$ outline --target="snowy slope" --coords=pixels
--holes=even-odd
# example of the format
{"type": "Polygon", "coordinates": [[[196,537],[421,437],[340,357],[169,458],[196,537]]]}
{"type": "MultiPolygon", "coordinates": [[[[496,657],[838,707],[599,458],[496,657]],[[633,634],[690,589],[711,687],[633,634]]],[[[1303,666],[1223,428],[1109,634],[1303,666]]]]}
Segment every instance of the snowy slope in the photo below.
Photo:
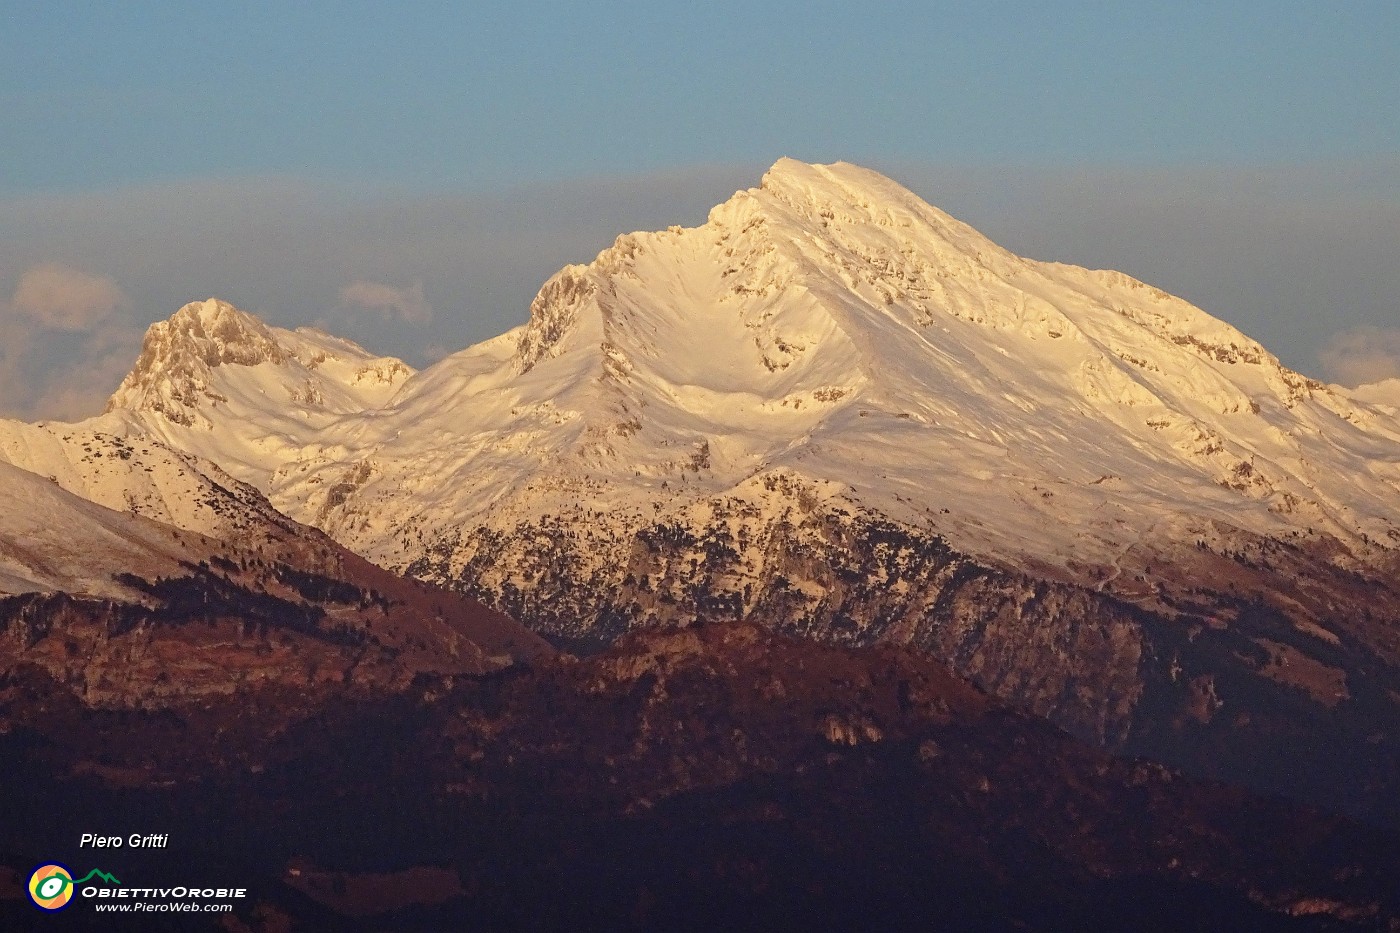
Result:
{"type": "Polygon", "coordinates": [[[1221,524],[1275,537],[1326,533],[1363,552],[1361,537],[1393,545],[1400,533],[1400,427],[1387,409],[1292,373],[1256,342],[1197,308],[1124,275],[1018,258],[881,175],[850,165],[813,166],[783,159],[753,188],[716,207],[702,227],[625,235],[589,265],[564,268],[541,289],[525,326],[457,354],[408,379],[406,368],[327,338],[270,328],[218,301],[192,305],[150,331],[140,363],[90,429],[154,437],[207,458],[262,489],[278,508],[386,565],[404,568],[431,551],[460,548],[462,528],[508,528],[564,513],[626,529],[669,515],[693,523],[714,496],[734,496],[772,514],[772,477],[799,485],[819,500],[870,511],[937,532],[970,553],[1001,561],[1024,560],[1095,579],[1142,539],[1195,540],[1221,524]]]}
{"type": "Polygon", "coordinates": [[[1394,378],[1360,386],[1350,392],[1357,399],[1390,409],[1400,409],[1400,378],[1394,378]]]}
{"type": "Polygon", "coordinates": [[[70,493],[116,511],[135,513],[148,519],[225,541],[281,538],[290,524],[256,489],[233,478],[215,464],[144,435],[119,433],[54,422],[31,424],[0,419],[0,461],[43,477],[70,493]]]}
{"type": "Polygon", "coordinates": [[[33,592],[62,592],[83,596],[132,598],[133,594],[114,580],[117,574],[128,573],[149,579],[184,574],[179,561],[198,562],[213,553],[212,544],[139,517],[108,509],[64,490],[53,481],[0,462],[0,595],[33,592]]]}

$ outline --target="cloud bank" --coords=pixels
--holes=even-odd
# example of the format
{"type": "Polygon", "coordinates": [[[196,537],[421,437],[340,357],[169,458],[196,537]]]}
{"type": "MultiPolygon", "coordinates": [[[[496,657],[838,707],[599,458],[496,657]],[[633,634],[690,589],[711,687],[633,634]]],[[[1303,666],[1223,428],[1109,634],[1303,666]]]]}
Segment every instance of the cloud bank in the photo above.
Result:
{"type": "Polygon", "coordinates": [[[69,419],[95,414],[128,368],[139,345],[140,329],[116,315],[132,304],[115,280],[51,261],[35,264],[24,269],[8,302],[0,303],[0,415],[69,419]]]}
{"type": "Polygon", "coordinates": [[[1400,378],[1400,328],[1383,328],[1363,326],[1341,332],[1333,336],[1318,354],[1326,374],[1331,380],[1352,387],[1379,382],[1388,379],[1400,378]]]}
{"type": "Polygon", "coordinates": [[[16,312],[29,317],[41,325],[58,329],[75,331],[87,328],[129,302],[114,280],[105,276],[92,275],[56,262],[48,262],[31,267],[21,275],[9,305],[16,312]]]}
{"type": "Polygon", "coordinates": [[[432,319],[432,309],[425,300],[421,281],[409,287],[397,287],[369,281],[358,280],[341,288],[339,297],[340,303],[345,306],[362,308],[376,313],[386,320],[398,319],[410,323],[426,323],[432,319]]]}

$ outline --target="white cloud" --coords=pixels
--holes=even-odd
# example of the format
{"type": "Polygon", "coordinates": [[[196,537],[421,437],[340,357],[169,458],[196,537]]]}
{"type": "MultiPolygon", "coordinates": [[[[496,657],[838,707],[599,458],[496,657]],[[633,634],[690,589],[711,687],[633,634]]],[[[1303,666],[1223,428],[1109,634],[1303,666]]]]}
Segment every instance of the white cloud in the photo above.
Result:
{"type": "Polygon", "coordinates": [[[134,358],[134,349],[111,350],[103,355],[90,356],[82,360],[68,371],[63,379],[50,381],[33,402],[28,413],[32,418],[67,421],[76,421],[99,414],[103,411],[107,400],[130,368],[134,358]]]}
{"type": "Polygon", "coordinates": [[[25,364],[32,354],[32,334],[33,326],[31,322],[0,316],[0,417],[21,417],[27,414],[32,394],[31,379],[25,364]]]}
{"type": "Polygon", "coordinates": [[[424,298],[422,282],[406,287],[398,287],[369,281],[359,280],[343,287],[340,291],[340,301],[342,305],[363,308],[377,313],[387,319],[398,318],[411,323],[426,323],[432,319],[432,309],[424,298]]]}
{"type": "Polygon", "coordinates": [[[1348,386],[1357,386],[1400,377],[1400,329],[1360,326],[1335,334],[1319,352],[1319,360],[1329,379],[1348,386]]]}
{"type": "Polygon", "coordinates": [[[137,357],[141,342],[141,330],[110,317],[88,331],[55,333],[44,329],[37,321],[22,315],[0,315],[0,417],[73,421],[101,413],[105,402],[137,357]]]}
{"type": "Polygon", "coordinates": [[[85,329],[130,302],[112,278],[92,275],[56,262],[48,262],[29,267],[21,276],[10,303],[13,310],[47,327],[63,330],[76,331],[85,329]]]}

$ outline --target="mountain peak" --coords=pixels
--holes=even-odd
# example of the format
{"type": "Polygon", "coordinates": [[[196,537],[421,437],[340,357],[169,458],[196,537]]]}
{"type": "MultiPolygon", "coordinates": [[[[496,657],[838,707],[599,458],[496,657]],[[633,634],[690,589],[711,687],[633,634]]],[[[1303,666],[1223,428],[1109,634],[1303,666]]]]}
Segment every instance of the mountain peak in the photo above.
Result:
{"type": "Polygon", "coordinates": [[[176,423],[190,425],[195,420],[191,412],[204,399],[219,401],[226,400],[209,387],[209,373],[221,365],[253,366],[266,362],[281,364],[287,355],[265,323],[225,301],[213,297],[184,305],[170,319],[153,324],[147,329],[138,361],[108,401],[107,410],[126,409],[159,411],[176,423]]]}
{"type": "MultiPolygon", "coordinates": [[[[594,321],[583,333],[586,340],[616,348],[621,344],[608,334],[625,326],[621,309],[642,282],[658,283],[665,294],[652,295],[652,301],[668,302],[678,296],[708,294],[711,304],[774,293],[780,284],[794,280],[800,267],[810,264],[798,256],[793,244],[806,241],[831,241],[839,228],[946,225],[971,238],[985,251],[996,248],[974,231],[923,203],[916,195],[878,173],[843,161],[822,166],[782,157],[763,176],[758,187],[740,191],[711,210],[704,226],[622,234],[589,264],[566,266],[544,284],[531,305],[529,322],[517,337],[516,370],[524,374],[544,359],[563,353],[580,321],[594,321]]],[[[782,367],[764,347],[783,340],[766,332],[758,335],[755,359],[769,372],[782,367]]]]}
{"type": "Polygon", "coordinates": [[[195,352],[211,367],[225,364],[240,365],[256,365],[262,362],[281,362],[283,352],[267,325],[254,316],[221,299],[211,298],[186,304],[167,321],[168,329],[177,339],[178,348],[195,352]]]}
{"type": "Polygon", "coordinates": [[[765,173],[759,186],[741,191],[713,209],[702,227],[623,235],[587,266],[567,266],[547,282],[532,304],[530,320],[517,336],[516,372],[523,374],[545,359],[577,351],[567,369],[593,361],[591,371],[604,377],[647,360],[669,379],[767,397],[811,390],[828,395],[834,379],[846,388],[899,360],[910,374],[925,371],[930,353],[950,367],[949,379],[969,384],[987,374],[986,353],[1016,358],[1031,369],[1078,369],[1059,389],[1169,404],[1205,398],[1220,412],[1249,408],[1254,387],[1208,373],[1220,363],[1263,363],[1260,378],[1295,402],[1310,389],[1299,376],[1282,372],[1268,352],[1222,321],[1125,275],[1022,259],[880,173],[848,163],[810,164],[783,157],[765,173]],[[667,352],[667,333],[679,342],[729,347],[726,353],[705,356],[712,365],[676,364],[683,351],[667,352]],[[1168,375],[1177,371],[1196,387],[1189,389],[1168,375]]]}
{"type": "Polygon", "coordinates": [[[840,186],[855,187],[865,186],[877,188],[886,187],[901,191],[907,191],[886,177],[877,172],[852,163],[841,161],[830,163],[810,163],[788,157],[781,157],[762,176],[759,186],[760,190],[772,190],[785,186],[804,186],[817,189],[829,189],[840,186]]]}

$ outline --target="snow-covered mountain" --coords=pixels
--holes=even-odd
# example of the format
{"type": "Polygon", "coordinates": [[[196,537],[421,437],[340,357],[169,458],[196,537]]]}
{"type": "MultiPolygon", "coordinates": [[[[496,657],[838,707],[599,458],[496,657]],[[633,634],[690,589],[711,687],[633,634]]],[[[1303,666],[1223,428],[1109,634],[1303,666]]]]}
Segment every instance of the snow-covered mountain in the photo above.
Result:
{"type": "Polygon", "coordinates": [[[147,331],[138,362],[110,399],[107,418],[99,422],[112,433],[140,433],[211,459],[236,475],[265,488],[272,467],[300,454],[311,437],[334,434],[342,420],[379,409],[414,372],[399,359],[374,356],[355,344],[307,327],[291,330],[272,327],[220,300],[192,302],[147,331]]]}
{"type": "MultiPolygon", "coordinates": [[[[749,918],[762,881],[776,921],[930,909],[986,926],[1049,924],[1131,928],[1162,905],[1246,927],[1319,923],[1370,928],[1397,913],[1391,876],[1400,793],[1400,380],[1349,390],[1294,374],[1253,340],[1192,306],[1123,275],[1017,258],[880,175],[852,166],[782,162],[695,228],[633,234],[545,283],[521,327],[419,371],[318,331],[275,328],[215,298],[190,304],[149,330],[140,358],[102,415],[78,424],[0,422],[0,742],[15,798],[40,815],[111,799],[126,811],[200,796],[243,827],[252,866],[270,839],[283,855],[263,880],[314,925],[342,906],[362,922],[475,919],[541,884],[535,865],[515,880],[495,867],[540,852],[571,903],[590,903],[600,826],[625,870],[631,853],[672,852],[677,872],[749,918]],[[385,890],[441,877],[452,901],[386,907],[385,890]],[[317,869],[346,862],[347,845],[375,864],[370,875],[317,869]],[[466,848],[441,826],[502,829],[466,848]],[[789,854],[823,849],[787,888],[789,854]],[[1227,784],[1308,802],[1305,812],[1227,784]],[[1087,749],[1027,711],[1117,754],[1087,749]]],[[[603,894],[635,923],[659,925],[650,856],[603,894]]],[[[52,828],[31,819],[35,846],[52,828]]],[[[695,920],[689,887],[679,916],[695,920]]]]}
{"type": "Polygon", "coordinates": [[[0,419],[0,462],[42,477],[68,493],[118,512],[125,512],[222,541],[249,544],[257,541],[272,542],[281,538],[295,524],[270,506],[258,490],[233,478],[213,463],[144,435],[128,433],[123,425],[118,434],[88,426],[48,422],[34,425],[0,419]]]}
{"type": "MultiPolygon", "coordinates": [[[[307,689],[338,683],[400,687],[425,670],[476,673],[551,654],[549,646],[508,618],[471,600],[395,576],[273,508],[256,488],[229,475],[214,462],[168,444],[125,411],[80,425],[0,421],[0,664],[0,682],[22,669],[43,671],[90,703],[125,705],[187,703],[210,694],[238,693],[255,684],[307,689]]],[[[357,411],[384,398],[408,370],[395,360],[377,360],[350,344],[313,332],[274,331],[219,302],[189,307],[153,331],[136,371],[124,382],[117,396],[141,410],[157,412],[170,435],[211,429],[199,406],[216,399],[221,410],[255,414],[271,408],[262,393],[297,392],[314,407],[305,418],[328,418],[333,407],[357,411]],[[290,388],[266,377],[268,369],[301,380],[290,388]],[[231,379],[212,375],[225,365],[238,366],[231,379]],[[170,376],[143,381],[147,372],[170,376]]],[[[226,432],[210,452],[237,465],[267,434],[226,432]]]]}
{"type": "Polygon", "coordinates": [[[188,306],[149,332],[140,360],[93,428],[115,434],[142,434],[205,457],[263,490],[277,507],[388,566],[404,568],[435,553],[434,575],[449,580],[476,552],[462,528],[504,529],[576,513],[615,528],[654,524],[663,516],[691,524],[718,495],[781,511],[774,489],[803,489],[803,500],[877,512],[913,529],[933,530],[966,553],[1092,582],[1114,575],[1125,552],[1163,542],[1211,538],[1219,524],[1274,538],[1328,534],[1355,551],[1400,541],[1400,426],[1388,410],[1291,372],[1254,340],[1182,301],[1120,274],[1020,259],[876,173],[845,164],[818,167],[783,159],[753,188],[714,209],[703,227],[622,236],[590,265],[564,268],[542,288],[523,327],[447,358],[423,373],[314,332],[280,330],[213,299],[188,306]]]}
{"type": "Polygon", "coordinates": [[[1385,398],[1323,385],[1289,370],[1254,340],[1187,303],[1121,274],[1018,258],[874,171],[780,160],[754,189],[737,193],[696,228],[624,235],[589,264],[564,268],[542,287],[523,326],[417,372],[316,332],[279,330],[212,298],[151,329],[139,362],[103,415],[79,425],[16,426],[0,432],[0,451],[70,489],[208,533],[233,509],[194,511],[174,485],[209,482],[233,496],[250,483],[275,507],[381,565],[471,593],[556,638],[604,641],[631,627],[741,618],[836,643],[913,642],[991,690],[1100,742],[1190,757],[1180,729],[1211,738],[1223,716],[1272,730],[1268,754],[1232,736],[1242,773],[1280,763],[1280,788],[1335,779],[1330,760],[1394,717],[1400,683],[1400,422],[1385,398]],[[1289,743],[1299,729],[1316,738],[1341,708],[1352,716],[1301,764],[1289,743]],[[79,455],[86,445],[154,458],[150,471],[79,455]],[[1306,712],[1275,722],[1274,711],[1298,700],[1306,712]]]}

